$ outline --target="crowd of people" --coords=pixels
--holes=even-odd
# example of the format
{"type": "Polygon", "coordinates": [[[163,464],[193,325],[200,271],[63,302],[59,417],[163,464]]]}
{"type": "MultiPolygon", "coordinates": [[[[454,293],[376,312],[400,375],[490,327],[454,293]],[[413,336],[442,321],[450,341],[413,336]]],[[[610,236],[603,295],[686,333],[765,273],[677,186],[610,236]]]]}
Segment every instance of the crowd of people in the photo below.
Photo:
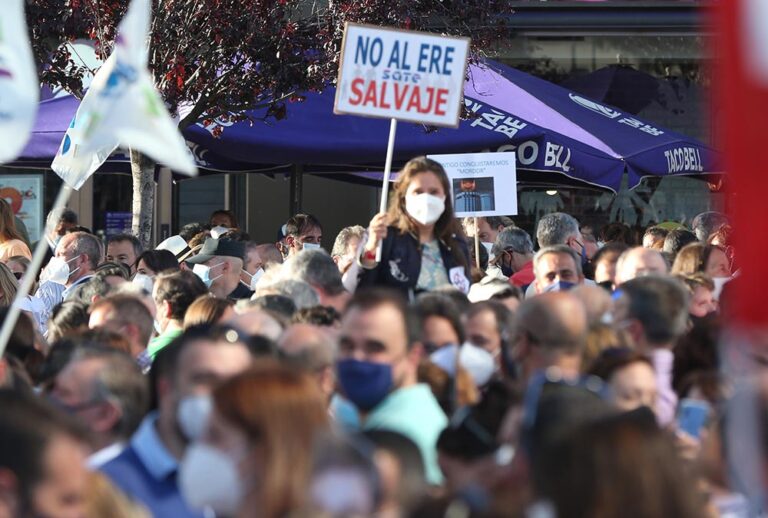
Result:
{"type": "Polygon", "coordinates": [[[327,253],[321,221],[309,214],[294,214],[271,243],[252,242],[231,211],[215,211],[207,222],[191,223],[149,251],[131,234],[110,235],[104,243],[65,210],[44,242],[50,253],[30,295],[16,298],[18,280],[28,273],[30,252],[6,202],[0,198],[0,312],[17,303],[23,310],[0,363],[0,517],[393,517],[744,517],[761,515],[767,468],[761,447],[768,444],[768,396],[744,366],[767,363],[744,347],[744,359],[718,353],[732,285],[740,281],[727,218],[718,212],[701,213],[687,227],[667,222],[634,236],[625,225],[583,226],[570,214],[552,213],[541,217],[532,236],[507,217],[455,218],[446,174],[438,163],[418,157],[407,163],[392,190],[389,212],[375,215],[368,225],[343,228],[327,253]]]}

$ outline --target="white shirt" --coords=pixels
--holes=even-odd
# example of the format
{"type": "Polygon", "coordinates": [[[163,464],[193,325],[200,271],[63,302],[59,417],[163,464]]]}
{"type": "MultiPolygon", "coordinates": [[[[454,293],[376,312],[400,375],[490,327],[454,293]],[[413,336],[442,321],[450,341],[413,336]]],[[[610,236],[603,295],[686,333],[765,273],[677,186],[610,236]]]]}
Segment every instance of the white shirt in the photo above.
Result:
{"type": "Polygon", "coordinates": [[[90,470],[95,471],[116,457],[127,447],[125,442],[120,441],[112,444],[93,453],[86,459],[86,465],[90,470]]]}

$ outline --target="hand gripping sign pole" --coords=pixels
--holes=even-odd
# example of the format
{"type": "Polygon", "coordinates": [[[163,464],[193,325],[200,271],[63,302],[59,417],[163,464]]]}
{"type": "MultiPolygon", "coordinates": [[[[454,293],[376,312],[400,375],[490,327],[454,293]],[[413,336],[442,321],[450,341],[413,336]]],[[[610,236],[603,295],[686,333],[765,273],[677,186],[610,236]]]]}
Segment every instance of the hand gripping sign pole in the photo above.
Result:
{"type": "MultiPolygon", "coordinates": [[[[386,213],[396,130],[398,120],[454,128],[458,126],[470,42],[468,38],[445,37],[427,33],[347,23],[345,27],[334,108],[334,113],[357,115],[391,119],[379,212],[386,213]]],[[[381,259],[381,242],[375,255],[378,263],[381,259]]]]}
{"type": "Polygon", "coordinates": [[[68,201],[72,191],[72,187],[64,183],[57,197],[45,227],[44,233],[39,240],[33,254],[31,263],[22,279],[16,295],[0,329],[0,358],[4,352],[19,316],[21,302],[29,293],[46,254],[46,249],[49,245],[46,236],[50,235],[55,228],[68,201]]]}

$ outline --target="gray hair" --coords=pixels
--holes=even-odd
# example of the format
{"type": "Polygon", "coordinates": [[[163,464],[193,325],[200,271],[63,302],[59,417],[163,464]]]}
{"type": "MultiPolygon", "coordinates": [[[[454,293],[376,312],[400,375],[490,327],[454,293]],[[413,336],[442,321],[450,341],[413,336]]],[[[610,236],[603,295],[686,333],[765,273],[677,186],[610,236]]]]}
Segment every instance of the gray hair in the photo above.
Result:
{"type": "Polygon", "coordinates": [[[280,279],[279,281],[264,287],[259,287],[254,295],[256,298],[266,294],[277,294],[285,296],[292,299],[297,309],[303,309],[319,305],[320,301],[317,291],[308,283],[304,281],[296,279],[280,279]]]}
{"type": "Polygon", "coordinates": [[[691,224],[692,229],[699,241],[706,242],[710,235],[724,225],[730,224],[727,216],[719,212],[713,211],[709,211],[698,214],[693,220],[691,224]]]}
{"type": "Polygon", "coordinates": [[[500,226],[505,228],[508,227],[515,227],[515,224],[511,217],[505,216],[486,216],[485,219],[488,224],[492,229],[496,229],[500,226]]]}
{"type": "Polygon", "coordinates": [[[356,225],[343,228],[336,237],[331,253],[332,257],[342,256],[346,253],[349,241],[353,238],[363,239],[362,238],[365,232],[365,228],[359,225],[356,225]]]}
{"type": "Polygon", "coordinates": [[[95,236],[86,232],[79,231],[72,234],[74,237],[74,245],[73,249],[76,256],[85,255],[88,259],[90,265],[92,269],[95,269],[101,260],[103,253],[101,241],[95,236]]]}
{"type": "Polygon", "coordinates": [[[112,243],[129,242],[132,246],[134,253],[137,258],[142,254],[144,250],[142,245],[139,239],[135,235],[124,233],[113,235],[107,237],[106,242],[107,247],[112,243]]]}
{"type": "Polygon", "coordinates": [[[285,279],[294,279],[303,281],[331,296],[337,295],[345,291],[338,267],[330,256],[323,250],[304,250],[293,256],[284,263],[280,276],[285,279]]]}
{"type": "Polygon", "coordinates": [[[577,220],[571,216],[565,213],[555,212],[543,216],[539,221],[536,232],[537,240],[540,248],[556,245],[561,245],[565,244],[569,237],[576,236],[579,234],[579,225],[577,220]]]}
{"type": "Polygon", "coordinates": [[[505,228],[498,234],[492,250],[495,256],[499,256],[503,251],[511,249],[513,251],[522,254],[529,254],[533,253],[533,244],[530,236],[525,230],[515,227],[511,228],[505,228]]]}
{"type": "Polygon", "coordinates": [[[542,257],[549,254],[569,255],[573,260],[576,266],[576,272],[579,277],[583,275],[581,260],[580,256],[571,248],[565,245],[553,245],[555,246],[550,246],[540,249],[535,255],[533,260],[534,272],[535,276],[538,277],[538,266],[542,257]]]}
{"type": "Polygon", "coordinates": [[[628,300],[627,314],[631,318],[637,319],[642,325],[647,341],[652,345],[667,345],[685,333],[688,320],[689,295],[685,286],[680,280],[667,276],[650,275],[627,281],[621,285],[621,290],[628,300]]]}
{"type": "Polygon", "coordinates": [[[120,408],[121,416],[113,431],[121,439],[128,439],[139,426],[149,407],[149,386],[145,377],[133,358],[122,351],[107,346],[84,346],[77,350],[71,362],[93,360],[99,360],[104,364],[98,371],[94,380],[93,397],[99,400],[111,402],[120,408]]]}

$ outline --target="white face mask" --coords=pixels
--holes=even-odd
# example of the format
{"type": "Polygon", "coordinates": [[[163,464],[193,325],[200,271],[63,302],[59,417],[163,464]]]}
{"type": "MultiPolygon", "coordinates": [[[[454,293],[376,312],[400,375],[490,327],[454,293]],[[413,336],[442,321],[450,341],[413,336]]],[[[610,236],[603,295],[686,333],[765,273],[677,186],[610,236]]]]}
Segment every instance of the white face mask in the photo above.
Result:
{"type": "Polygon", "coordinates": [[[440,197],[432,195],[428,193],[412,194],[406,196],[406,210],[412,218],[423,225],[430,225],[436,222],[445,210],[445,197],[440,197]]]}
{"type": "Polygon", "coordinates": [[[493,244],[495,243],[491,242],[481,242],[481,245],[486,248],[487,254],[488,252],[489,262],[492,261],[495,257],[493,253],[492,252],[493,244]]]}
{"type": "Polygon", "coordinates": [[[151,277],[145,274],[137,273],[132,280],[132,284],[136,285],[151,294],[152,292],[154,281],[151,277]]]}
{"type": "Polygon", "coordinates": [[[233,516],[237,513],[244,495],[243,485],[237,467],[237,463],[228,455],[219,449],[203,443],[194,443],[186,448],[186,452],[180,465],[178,480],[180,490],[184,499],[190,506],[200,509],[210,506],[216,514],[227,516],[233,516]]]}
{"type": "Polygon", "coordinates": [[[720,295],[722,292],[724,286],[734,278],[732,277],[715,277],[711,280],[713,280],[715,286],[714,295],[715,300],[719,300],[720,295]]]}
{"type": "MultiPolygon", "coordinates": [[[[469,343],[465,343],[461,348],[459,360],[460,365],[468,372],[477,386],[480,387],[486,384],[494,373],[496,368],[496,363],[492,354],[481,348],[469,343]]],[[[437,365],[451,376],[455,376],[456,358],[457,345],[451,345],[442,347],[430,355],[430,361],[437,365]]]]}
{"type": "Polygon", "coordinates": [[[263,276],[264,272],[263,268],[259,268],[252,274],[251,274],[245,270],[242,272],[251,277],[251,280],[249,284],[243,283],[244,285],[248,286],[251,291],[256,291],[256,286],[260,278],[263,276]]]}
{"type": "Polygon", "coordinates": [[[210,276],[210,271],[214,268],[224,263],[220,262],[210,267],[204,264],[195,264],[193,268],[193,273],[197,275],[204,283],[206,287],[210,288],[213,282],[224,275],[221,274],[212,278],[210,276]]]}
{"type": "Polygon", "coordinates": [[[321,245],[316,243],[303,243],[302,245],[302,249],[305,250],[317,250],[321,248],[321,245]]]}
{"type": "Polygon", "coordinates": [[[212,401],[210,395],[202,395],[186,396],[180,402],[177,408],[177,422],[181,431],[186,438],[191,441],[199,439],[205,431],[212,409],[212,401]]]}
{"type": "Polygon", "coordinates": [[[210,233],[211,233],[211,237],[215,239],[219,239],[223,234],[227,233],[230,229],[224,226],[220,225],[215,227],[211,228],[210,233]]]}
{"type": "Polygon", "coordinates": [[[64,285],[66,284],[70,276],[77,272],[81,268],[79,267],[72,271],[70,271],[69,263],[77,259],[76,257],[68,261],[58,256],[54,256],[50,260],[47,266],[43,270],[40,275],[40,279],[41,283],[46,281],[64,285]]]}

